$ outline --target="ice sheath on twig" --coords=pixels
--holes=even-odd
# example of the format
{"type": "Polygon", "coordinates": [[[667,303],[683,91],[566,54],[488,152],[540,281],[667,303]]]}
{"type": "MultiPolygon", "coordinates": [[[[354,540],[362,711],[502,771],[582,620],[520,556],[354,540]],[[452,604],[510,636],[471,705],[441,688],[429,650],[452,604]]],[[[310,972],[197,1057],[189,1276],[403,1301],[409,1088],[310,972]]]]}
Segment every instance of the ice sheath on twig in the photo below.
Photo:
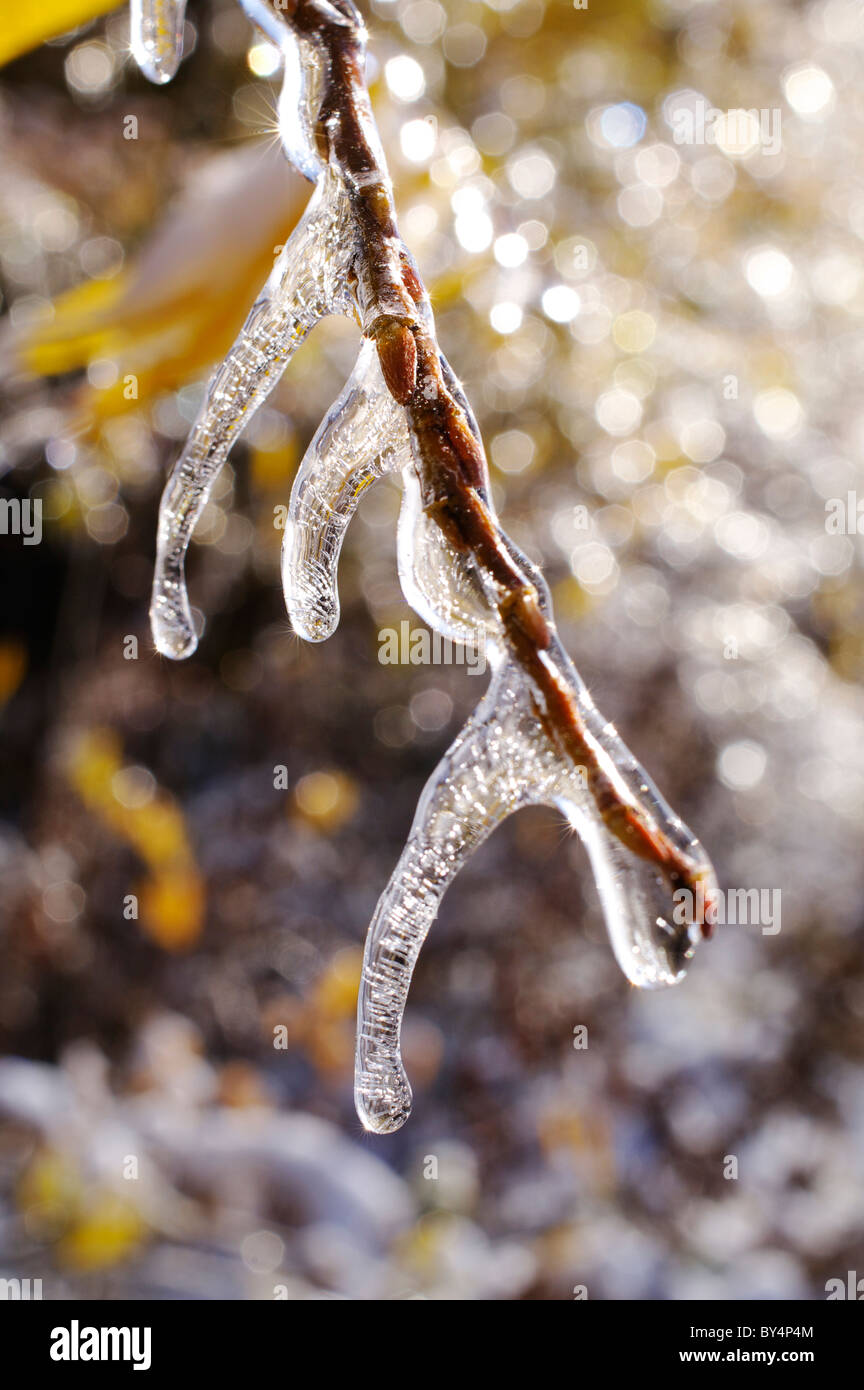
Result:
{"type": "Polygon", "coordinates": [[[151,616],[156,645],[167,657],[186,657],[196,644],[184,581],[184,553],[213,481],[239,433],[276,384],[297,346],[325,314],[342,313],[356,320],[364,337],[355,370],[309,447],[294,484],[284,538],[282,574],[288,611],[299,635],[316,642],[333,633],[339,617],[336,569],[343,536],[363,491],[385,473],[401,469],[405,487],[399,529],[399,566],[403,589],[411,605],[432,627],[456,641],[482,642],[493,674],[487,694],[428,781],[407,842],[368,931],[359,1001],[355,1099],[362,1122],[377,1133],[396,1130],[410,1114],[411,1092],[400,1058],[400,1029],[413,967],[446,888],[473,851],[508,813],[531,803],[559,806],[586,846],[616,958],[633,984],[651,989],[678,982],[709,919],[715,891],[713,870],[699,843],[668,807],[611,726],[601,716],[556,635],[547,588],[539,572],[503,533],[492,505],[483,442],[463,392],[437,345],[432,310],[415,265],[397,230],[392,192],[364,81],[365,31],[352,0],[240,0],[282,53],[286,73],[278,112],[286,155],[317,186],[307,211],[280,257],[231,352],[213,376],[198,418],[163,495],[151,616]]]}

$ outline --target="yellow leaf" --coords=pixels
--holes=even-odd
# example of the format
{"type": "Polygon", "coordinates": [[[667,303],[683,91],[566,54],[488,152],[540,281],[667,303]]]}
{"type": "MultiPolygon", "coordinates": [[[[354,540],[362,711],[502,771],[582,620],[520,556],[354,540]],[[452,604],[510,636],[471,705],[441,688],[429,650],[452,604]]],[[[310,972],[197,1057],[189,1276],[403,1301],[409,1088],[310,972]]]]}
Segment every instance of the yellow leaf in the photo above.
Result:
{"type": "Polygon", "coordinates": [[[182,951],[192,946],[200,933],[203,918],[205,897],[204,887],[197,872],[191,867],[158,875],[147,881],[140,890],[141,924],[149,936],[162,948],[169,951],[182,951]]]}
{"type": "Polygon", "coordinates": [[[0,643],[0,705],[4,704],[14,694],[24,677],[28,663],[28,652],[21,642],[11,639],[0,643]]]}
{"type": "Polygon", "coordinates": [[[67,1225],[78,1206],[83,1191],[80,1175],[75,1164],[69,1157],[49,1148],[39,1148],[19,1179],[15,1192],[16,1204],[30,1233],[40,1238],[50,1238],[67,1225]]]}
{"type": "Polygon", "coordinates": [[[141,805],[124,805],[117,796],[118,777],[124,766],[120,741],[111,729],[93,729],[81,734],[70,746],[66,761],[68,779],[90,811],[136,851],[151,873],[138,890],[141,929],[165,950],[184,950],[192,946],[201,932],[205,909],[205,888],[190,845],[182,812],[172,797],[161,789],[141,805]]]}
{"type": "Polygon", "coordinates": [[[317,982],[313,999],[314,1007],[329,1020],[355,1016],[357,993],[361,978],[363,954],[361,948],[346,948],[337,952],[329,962],[324,973],[317,982]]]}
{"type": "Polygon", "coordinates": [[[5,0],[0,0],[0,65],[4,65],[48,40],[61,36],[89,21],[120,7],[115,0],[5,0]]]}
{"type": "Polygon", "coordinates": [[[94,360],[114,362],[116,370],[113,383],[101,389],[83,385],[76,399],[72,424],[75,432],[91,430],[110,417],[127,412],[202,375],[228,351],[308,197],[308,184],[294,172],[278,149],[252,145],[213,157],[200,166],[138,254],[112,280],[83,284],[59,296],[45,320],[11,331],[11,355],[17,365],[36,375],[53,375],[85,368],[94,360]]]}
{"type": "Polygon", "coordinates": [[[145,1227],[137,1211],[131,1204],[112,1192],[104,1192],[96,1195],[82,1213],[80,1218],[58,1244],[57,1253],[61,1263],[79,1270],[91,1270],[109,1267],[125,1259],[140,1243],[145,1233],[145,1227]]]}
{"type": "Polygon", "coordinates": [[[319,770],[310,773],[301,778],[295,789],[295,801],[301,816],[313,827],[325,834],[333,833],[354,816],[358,803],[358,793],[355,783],[348,775],[340,771],[319,770]]]}

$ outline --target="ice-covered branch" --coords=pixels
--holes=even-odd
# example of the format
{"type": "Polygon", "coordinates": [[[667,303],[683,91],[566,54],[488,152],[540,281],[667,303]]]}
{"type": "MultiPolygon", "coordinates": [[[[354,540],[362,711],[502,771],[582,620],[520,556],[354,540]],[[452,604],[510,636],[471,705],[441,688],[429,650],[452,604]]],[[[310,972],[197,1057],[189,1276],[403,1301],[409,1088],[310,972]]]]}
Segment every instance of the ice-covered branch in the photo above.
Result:
{"type": "MultiPolygon", "coordinates": [[[[530,683],[512,661],[506,660],[494,674],[487,694],[448,751],[423,790],[407,845],[380,901],[367,938],[359,1002],[355,1100],[365,1127],[383,1133],[399,1128],[410,1112],[411,1092],[400,1057],[400,1030],[411,976],[421,948],[446,889],[465,862],[503,819],[525,805],[544,804],[560,808],[587,847],[617,959],[632,983],[651,989],[678,982],[700,932],[697,923],[668,921],[668,902],[661,876],[649,862],[629,854],[605,823],[594,796],[588,765],[569,765],[538,731],[538,713],[530,683]]],[[[606,765],[610,781],[635,770],[615,761],[624,752],[608,725],[587,737],[586,756],[594,767],[606,765]]],[[[654,792],[656,809],[670,829],[675,822],[654,792]]],[[[676,825],[682,851],[699,849],[685,839],[690,832],[676,825]]]]}
{"type": "Polygon", "coordinates": [[[356,1101],[365,1126],[382,1133],[398,1128],[409,1114],[411,1094],[398,1051],[402,1016],[415,962],[444,892],[463,863],[503,818],[523,805],[540,802],[560,807],[586,846],[616,957],[633,983],[651,989],[678,981],[706,925],[671,905],[676,888],[689,889],[692,903],[711,905],[716,885],[705,852],[664,801],[592,701],[557,636],[543,576],[504,534],[492,505],[483,442],[463,392],[438,347],[430,304],[413,260],[398,233],[391,185],[365,85],[365,30],[352,0],[240,0],[282,52],[285,76],[278,114],[284,152],[318,189],[227,360],[212,378],[204,405],[163,498],[152,615],[157,646],[168,656],[187,656],[195,644],[183,579],[184,552],[215,475],[242,427],[272,389],[297,345],[326,312],[355,317],[365,340],[353,374],[311,444],[294,484],[283,553],[283,584],[295,630],[312,641],[329,636],[338,621],[336,567],[344,533],[364,489],[388,470],[403,469],[405,492],[399,531],[399,570],[407,599],[429,623],[451,639],[484,643],[494,674],[488,693],[427,784],[406,847],[369,929],[359,1005],[356,1101]]]}

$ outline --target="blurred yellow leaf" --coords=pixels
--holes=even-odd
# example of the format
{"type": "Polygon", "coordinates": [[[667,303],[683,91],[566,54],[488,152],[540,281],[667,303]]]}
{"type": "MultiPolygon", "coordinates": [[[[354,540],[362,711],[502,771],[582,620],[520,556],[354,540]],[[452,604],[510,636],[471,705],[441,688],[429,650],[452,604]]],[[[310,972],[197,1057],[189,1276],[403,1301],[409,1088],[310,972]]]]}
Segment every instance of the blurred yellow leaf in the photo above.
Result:
{"type": "Polygon", "coordinates": [[[327,962],[312,991],[303,1001],[286,998],[275,1001],[274,1006],[261,1021],[268,1038],[284,1029],[285,1042],[304,1049],[320,1075],[327,1073],[340,1078],[347,1074],[353,1065],[354,1039],[357,994],[362,970],[363,950],[357,947],[349,947],[339,951],[327,962]]]}
{"type": "Polygon", "coordinates": [[[57,1151],[49,1148],[39,1148],[21,1175],[15,1190],[16,1204],[24,1219],[28,1232],[39,1238],[50,1238],[68,1224],[81,1199],[82,1189],[80,1175],[73,1161],[57,1151]]]}
{"type": "Polygon", "coordinates": [[[0,65],[4,65],[46,41],[63,35],[85,23],[120,7],[117,0],[37,0],[0,0],[0,65]]]}
{"type": "Polygon", "coordinates": [[[205,911],[205,889],[190,845],[182,812],[170,795],[161,789],[139,804],[126,804],[117,797],[124,765],[120,741],[111,729],[93,729],[79,735],[69,749],[66,764],[68,779],[90,811],[133,848],[151,871],[138,893],[142,929],[165,950],[183,950],[192,946],[200,934],[205,911]]]}
{"type": "Polygon", "coordinates": [[[295,799],[298,810],[307,823],[325,834],[333,833],[354,816],[359,800],[356,784],[348,775],[340,771],[319,770],[307,774],[298,781],[295,791],[295,799]]]}
{"type": "Polygon", "coordinates": [[[139,892],[142,925],[146,925],[149,935],[166,950],[182,950],[193,945],[199,934],[205,906],[205,890],[199,875],[193,868],[158,873],[142,885],[139,892]]]}
{"type": "Polygon", "coordinates": [[[37,1239],[56,1242],[57,1259],[63,1264],[82,1270],[108,1267],[123,1259],[139,1244],[145,1233],[145,1226],[135,1206],[124,1197],[105,1187],[85,1183],[76,1160],[53,1149],[42,1148],[37,1151],[21,1176],[15,1191],[16,1203],[29,1233],[37,1239]]]}
{"type": "Polygon", "coordinates": [[[113,1192],[97,1192],[87,1204],[78,1219],[58,1243],[57,1254],[61,1263],[79,1270],[92,1270],[109,1267],[123,1260],[140,1244],[146,1229],[140,1215],[132,1204],[113,1192]]]}
{"type": "Polygon", "coordinates": [[[0,705],[4,704],[16,691],[24,677],[28,662],[26,647],[20,642],[14,640],[0,641],[0,705]]]}
{"type": "Polygon", "coordinates": [[[351,947],[338,951],[328,963],[324,972],[316,984],[312,1000],[313,1008],[324,1017],[330,1019],[353,1018],[356,1011],[357,992],[360,984],[363,956],[363,949],[351,947]]]}
{"type": "Polygon", "coordinates": [[[82,385],[74,405],[73,429],[87,432],[106,419],[133,409],[202,375],[228,351],[308,198],[309,186],[290,166],[277,148],[258,144],[215,156],[199,167],[137,256],[113,279],[79,285],[55,299],[52,316],[11,331],[10,359],[18,368],[43,376],[72,372],[99,361],[105,379],[104,363],[114,364],[104,386],[82,385]]]}
{"type": "Polygon", "coordinates": [[[251,477],[253,482],[260,490],[279,492],[293,476],[297,465],[297,441],[292,437],[288,442],[278,447],[270,448],[255,447],[251,452],[251,477]]]}

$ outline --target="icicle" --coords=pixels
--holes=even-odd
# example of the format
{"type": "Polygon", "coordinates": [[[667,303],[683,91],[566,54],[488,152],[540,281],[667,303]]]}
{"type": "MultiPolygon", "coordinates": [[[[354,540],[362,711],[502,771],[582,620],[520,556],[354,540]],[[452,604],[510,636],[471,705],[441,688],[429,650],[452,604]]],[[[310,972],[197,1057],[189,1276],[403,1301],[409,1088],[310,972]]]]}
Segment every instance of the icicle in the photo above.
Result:
{"type": "Polygon", "coordinates": [[[181,61],[183,49],[183,36],[186,0],[131,0],[130,13],[130,35],[132,52],[139,69],[152,83],[165,84],[173,78],[181,61]]]}
{"type": "Polygon", "coordinates": [[[492,724],[500,683],[498,677],[425,786],[406,846],[381,898],[367,936],[358,1004],[355,1105],[366,1129],[383,1134],[400,1128],[410,1114],[412,1094],[401,1060],[400,1033],[409,984],[421,948],[447,887],[473,852],[502,818],[517,808],[526,786],[517,765],[501,759],[499,744],[493,737],[492,724]],[[497,753],[494,762],[487,758],[490,751],[497,753]]]}
{"type": "Polygon", "coordinates": [[[189,541],[218,473],[242,429],[277,384],[293,354],[317,322],[328,313],[350,313],[346,282],[351,243],[344,199],[339,183],[329,175],[319,184],[302,219],[283,250],[230,353],[211,378],[204,401],[183,452],[165,488],[160,507],[156,565],[150,614],[155,647],[164,655],[178,660],[193,653],[197,643],[185,586],[184,565],[189,541]]]}
{"type": "Polygon", "coordinates": [[[388,392],[382,376],[374,343],[364,341],[351,377],[314,436],[295,479],[283,541],[282,574],[286,605],[295,631],[308,641],[322,641],[333,633],[340,619],[336,569],[345,533],[363,492],[379,477],[404,467],[411,457],[405,413],[388,392]]]}
{"type": "Polygon", "coordinates": [[[312,183],[318,178],[323,168],[314,137],[315,116],[319,103],[323,55],[313,41],[289,26],[284,15],[277,12],[286,5],[271,5],[265,0],[239,0],[249,17],[279,49],[283,64],[283,83],[278,104],[278,125],[281,144],[288,159],[312,183]]]}
{"type": "Polygon", "coordinates": [[[701,906],[712,901],[717,887],[713,869],[701,845],[670,807],[610,723],[599,713],[580,677],[556,636],[545,659],[563,673],[575,697],[585,736],[587,757],[583,763],[564,759],[556,802],[580,836],[589,855],[607,928],[618,963],[632,984],[648,990],[678,983],[704,931],[700,916],[701,906]],[[628,842],[627,828],[618,820],[618,834],[600,812],[592,768],[613,788],[621,806],[629,808],[652,840],[672,846],[689,872],[686,885],[673,870],[664,875],[656,862],[640,857],[637,846],[628,842]],[[672,900],[674,890],[699,884],[705,901],[672,900]]]}
{"type": "MultiPolygon", "coordinates": [[[[616,956],[632,983],[654,989],[680,981],[700,934],[699,926],[672,904],[671,889],[652,864],[629,853],[604,823],[583,770],[562,756],[542,730],[530,684],[513,662],[506,661],[497,669],[484,700],[454,742],[425,787],[405,849],[378,906],[367,937],[358,1008],[355,1103],[365,1128],[380,1133],[393,1132],[409,1117],[412,1096],[399,1051],[402,1019],[414,966],[447,887],[477,847],[506,816],[528,804],[552,804],[562,809],[587,848],[616,956]]],[[[709,893],[713,879],[700,845],[671,813],[628,754],[628,772],[637,774],[641,805],[650,807],[664,831],[686,846],[694,865],[700,866],[709,893]]],[[[610,756],[620,742],[607,725],[587,746],[611,777],[616,775],[610,756]]]]}
{"type": "Polygon", "coordinates": [[[413,463],[403,473],[403,502],[399,520],[397,551],[401,586],[407,602],[431,626],[453,641],[478,648],[483,646],[487,637],[498,630],[497,615],[491,610],[477,571],[470,557],[460,553],[449,543],[441,529],[424,511],[416,470],[413,463]]]}

